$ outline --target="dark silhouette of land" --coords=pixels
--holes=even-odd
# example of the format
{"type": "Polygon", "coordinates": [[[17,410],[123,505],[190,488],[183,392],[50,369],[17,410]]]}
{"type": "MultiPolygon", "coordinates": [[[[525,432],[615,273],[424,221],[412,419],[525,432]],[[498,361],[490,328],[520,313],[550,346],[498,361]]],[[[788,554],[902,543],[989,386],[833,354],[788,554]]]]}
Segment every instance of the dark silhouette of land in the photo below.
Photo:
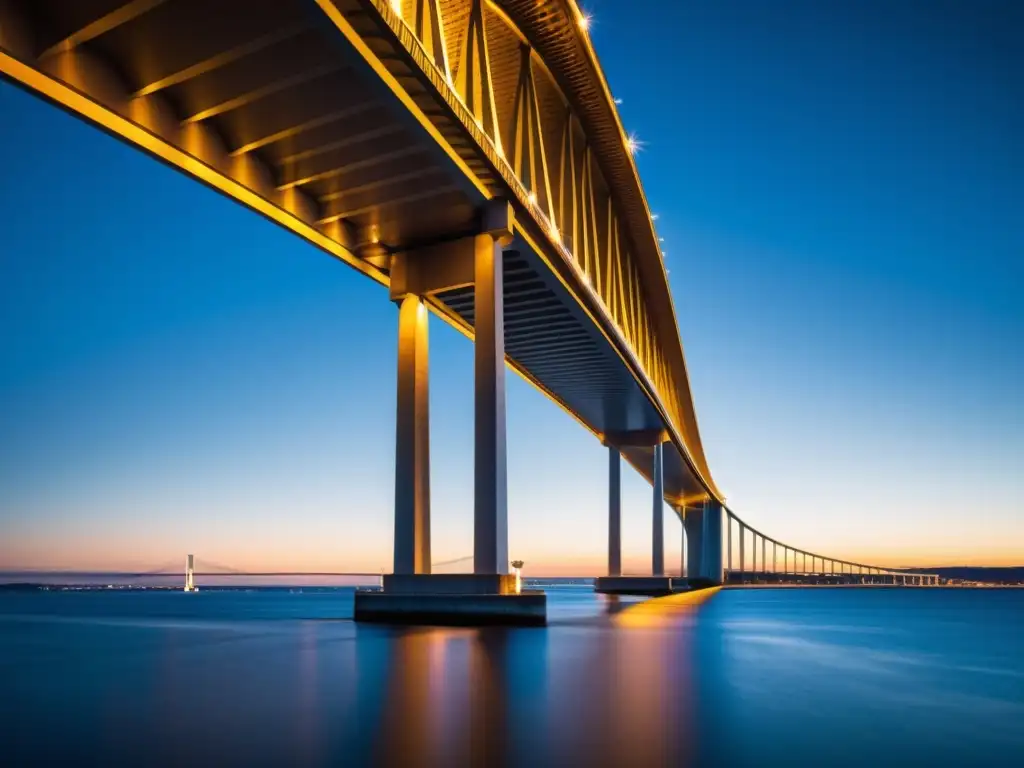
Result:
{"type": "Polygon", "coordinates": [[[924,572],[937,574],[944,579],[953,579],[976,582],[1003,584],[1024,584],[1024,566],[999,567],[948,566],[950,567],[931,567],[920,569],[913,569],[917,572],[924,572]]]}

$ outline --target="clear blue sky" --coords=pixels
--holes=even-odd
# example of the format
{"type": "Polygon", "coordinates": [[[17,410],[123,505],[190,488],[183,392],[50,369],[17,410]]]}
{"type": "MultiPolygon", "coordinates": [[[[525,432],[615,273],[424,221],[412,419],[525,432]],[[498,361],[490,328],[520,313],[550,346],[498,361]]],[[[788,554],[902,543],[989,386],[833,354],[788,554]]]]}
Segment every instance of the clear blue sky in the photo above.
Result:
{"type": "MultiPolygon", "coordinates": [[[[706,452],[731,505],[751,523],[798,546],[886,564],[1024,563],[1024,103],[1024,4],[1013,2],[674,2],[594,0],[592,35],[628,129],[646,143],[637,161],[666,249],[706,452]]],[[[383,289],[227,200],[6,84],[0,87],[0,567],[154,567],[189,553],[240,568],[376,569],[391,566],[396,312],[383,289]]],[[[589,434],[523,382],[509,374],[510,553],[545,571],[601,569],[606,537],[606,455],[589,434]]],[[[436,320],[431,325],[434,558],[442,561],[472,552],[472,345],[436,320]]],[[[626,568],[649,565],[650,489],[629,471],[624,482],[626,568]]],[[[670,562],[679,554],[678,522],[666,522],[670,562]]]]}

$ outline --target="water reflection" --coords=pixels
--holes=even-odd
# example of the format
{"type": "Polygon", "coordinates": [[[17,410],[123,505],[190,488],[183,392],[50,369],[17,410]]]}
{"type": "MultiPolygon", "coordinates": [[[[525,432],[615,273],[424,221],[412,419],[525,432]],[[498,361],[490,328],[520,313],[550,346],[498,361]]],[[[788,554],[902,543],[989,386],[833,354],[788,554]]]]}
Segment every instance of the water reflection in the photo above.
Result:
{"type": "Polygon", "coordinates": [[[687,765],[693,761],[693,614],[708,595],[700,599],[676,597],[639,604],[609,600],[600,613],[547,630],[393,630],[385,642],[389,656],[378,728],[374,729],[373,755],[381,764],[472,765],[552,764],[687,765]]]}
{"type": "Polygon", "coordinates": [[[0,701],[5,706],[0,745],[5,764],[105,763],[110,764],[529,766],[600,765],[775,765],[791,757],[841,753],[832,765],[885,764],[894,757],[961,758],[960,764],[997,764],[1009,748],[1024,754],[1020,684],[1024,674],[1019,638],[1024,630],[1024,592],[985,597],[942,593],[768,591],[677,596],[645,603],[576,593],[550,595],[552,620],[546,629],[422,629],[370,626],[320,618],[350,611],[335,592],[316,596],[249,594],[51,595],[27,598],[0,595],[0,701]]]}

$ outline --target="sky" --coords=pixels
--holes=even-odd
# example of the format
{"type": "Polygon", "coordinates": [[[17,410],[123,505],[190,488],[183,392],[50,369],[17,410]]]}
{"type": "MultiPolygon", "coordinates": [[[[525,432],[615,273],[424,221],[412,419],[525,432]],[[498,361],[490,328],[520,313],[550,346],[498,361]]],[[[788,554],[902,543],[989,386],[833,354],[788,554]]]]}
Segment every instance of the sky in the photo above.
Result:
{"type": "MultiPolygon", "coordinates": [[[[590,0],[591,34],[625,124],[644,143],[636,161],[662,236],[706,455],[731,508],[752,525],[798,547],[883,566],[1023,565],[1024,545],[1024,48],[1018,45],[1024,6],[1007,2],[815,2],[811,0],[680,2],[590,0]]],[[[240,570],[391,570],[397,313],[385,289],[239,206],[10,85],[0,85],[0,568],[152,570],[181,562],[186,553],[240,570]]],[[[599,574],[606,563],[608,459],[592,435],[511,372],[508,376],[509,552],[535,574],[599,574]]],[[[457,559],[472,553],[472,344],[436,318],[431,324],[431,469],[433,560],[457,559]]],[[[624,570],[642,574],[650,565],[650,487],[626,465],[623,480],[624,570]]],[[[678,563],[681,535],[677,518],[666,515],[667,563],[678,563]]]]}

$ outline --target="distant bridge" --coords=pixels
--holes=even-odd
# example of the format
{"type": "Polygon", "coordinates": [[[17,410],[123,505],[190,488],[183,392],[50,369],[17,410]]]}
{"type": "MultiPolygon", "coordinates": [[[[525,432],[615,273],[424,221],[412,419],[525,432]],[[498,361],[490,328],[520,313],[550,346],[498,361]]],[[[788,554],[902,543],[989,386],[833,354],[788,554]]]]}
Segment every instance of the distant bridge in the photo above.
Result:
{"type": "Polygon", "coordinates": [[[781,549],[785,569],[808,572],[798,557],[835,568],[873,568],[806,552],[758,533],[727,508],[705,458],[661,246],[632,155],[638,143],[625,131],[575,0],[6,0],[0,3],[0,75],[253,210],[385,287],[399,307],[394,570],[397,575],[426,575],[431,571],[428,388],[428,313],[432,313],[475,340],[474,570],[477,575],[508,576],[505,377],[506,363],[609,447],[609,574],[620,574],[619,465],[622,456],[652,484],[652,574],[664,575],[663,509],[666,502],[683,521],[690,573],[714,581],[751,579],[764,572],[767,543],[781,549]],[[740,542],[752,541],[749,571],[742,542],[736,571],[723,543],[738,525],[740,542]]]}

